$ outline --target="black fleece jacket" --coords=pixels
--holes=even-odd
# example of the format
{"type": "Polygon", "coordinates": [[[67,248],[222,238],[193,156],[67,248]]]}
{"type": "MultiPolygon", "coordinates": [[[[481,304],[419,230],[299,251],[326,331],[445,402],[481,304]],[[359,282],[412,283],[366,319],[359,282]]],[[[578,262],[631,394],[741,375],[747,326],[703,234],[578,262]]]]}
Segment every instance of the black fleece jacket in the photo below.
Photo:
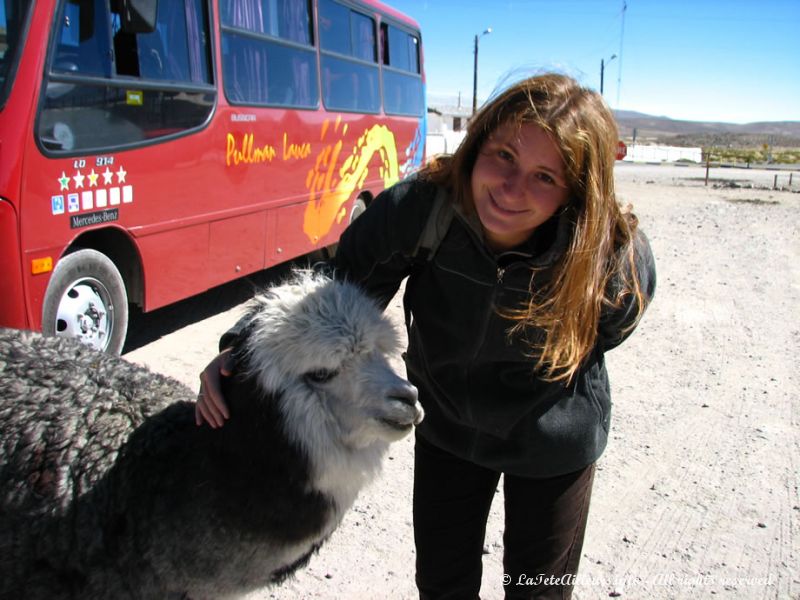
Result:
{"type": "MultiPolygon", "coordinates": [[[[356,282],[385,307],[408,276],[404,301],[411,314],[408,351],[405,356],[409,380],[417,386],[426,415],[416,434],[452,454],[495,470],[521,476],[550,477],[579,470],[598,459],[606,445],[610,422],[611,400],[604,354],[628,337],[639,308],[630,294],[626,305],[602,314],[596,345],[570,384],[543,381],[535,371],[529,345],[520,335],[508,336],[511,323],[499,311],[526,305],[531,292],[542,287],[569,243],[571,228],[565,217],[555,217],[538,228],[529,243],[497,256],[485,246],[478,221],[457,211],[454,218],[431,261],[414,256],[438,189],[431,183],[410,178],[384,191],[342,235],[333,266],[335,276],[356,282]]],[[[648,302],[655,290],[655,263],[646,237],[640,232],[635,240],[638,280],[648,302]]]]}

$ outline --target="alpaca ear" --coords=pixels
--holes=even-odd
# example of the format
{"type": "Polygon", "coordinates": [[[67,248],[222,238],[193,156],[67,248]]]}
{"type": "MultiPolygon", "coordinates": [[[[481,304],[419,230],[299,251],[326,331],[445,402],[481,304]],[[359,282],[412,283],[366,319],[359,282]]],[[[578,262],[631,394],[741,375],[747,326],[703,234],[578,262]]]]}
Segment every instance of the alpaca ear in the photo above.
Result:
{"type": "Polygon", "coordinates": [[[253,310],[240,320],[225,336],[229,340],[228,347],[232,348],[231,355],[236,367],[236,371],[243,370],[248,362],[248,347],[247,342],[252,336],[256,326],[255,317],[257,311],[253,310]]]}

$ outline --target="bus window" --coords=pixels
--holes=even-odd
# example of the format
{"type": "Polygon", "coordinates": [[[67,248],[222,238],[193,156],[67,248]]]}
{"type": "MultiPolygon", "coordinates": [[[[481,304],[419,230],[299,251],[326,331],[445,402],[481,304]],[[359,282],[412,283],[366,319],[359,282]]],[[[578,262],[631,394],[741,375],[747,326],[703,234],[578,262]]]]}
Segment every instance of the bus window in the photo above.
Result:
{"type": "Polygon", "coordinates": [[[223,79],[226,96],[231,103],[306,108],[317,108],[318,102],[316,60],[311,32],[311,10],[308,0],[221,0],[220,9],[222,28],[223,79]]]}
{"type": "Polygon", "coordinates": [[[72,73],[110,77],[112,72],[112,55],[110,50],[107,23],[109,18],[106,3],[89,0],[69,0],[64,6],[60,21],[60,31],[57,35],[58,42],[53,63],[53,70],[72,73]]]}
{"type": "Polygon", "coordinates": [[[327,109],[373,113],[378,113],[380,109],[380,102],[375,34],[375,22],[373,18],[355,11],[333,0],[319,0],[319,18],[323,96],[323,101],[327,109]]]}
{"type": "Polygon", "coordinates": [[[166,81],[180,81],[196,83],[210,83],[211,79],[207,62],[200,57],[208,55],[208,42],[196,22],[197,15],[202,12],[201,0],[193,0],[189,4],[195,4],[188,12],[183,2],[159,2],[155,31],[147,33],[129,33],[123,30],[120,24],[118,15],[114,15],[113,30],[117,74],[166,81]]]}
{"type": "Polygon", "coordinates": [[[15,66],[18,61],[18,51],[22,46],[23,26],[27,19],[29,9],[32,3],[30,0],[0,1],[0,109],[4,105],[13,81],[15,66]]]}
{"type": "Polygon", "coordinates": [[[381,23],[381,34],[383,61],[383,70],[384,110],[390,114],[420,116],[424,111],[424,102],[422,84],[420,73],[419,38],[416,36],[387,23],[381,23]]]}
{"type": "Polygon", "coordinates": [[[207,8],[203,0],[175,0],[159,2],[155,31],[148,33],[132,33],[122,30],[119,14],[110,10],[109,0],[69,0],[63,4],[48,78],[45,85],[44,101],[38,124],[38,139],[43,149],[52,153],[102,151],[182,133],[205,124],[213,107],[215,94],[212,84],[207,8]]]}

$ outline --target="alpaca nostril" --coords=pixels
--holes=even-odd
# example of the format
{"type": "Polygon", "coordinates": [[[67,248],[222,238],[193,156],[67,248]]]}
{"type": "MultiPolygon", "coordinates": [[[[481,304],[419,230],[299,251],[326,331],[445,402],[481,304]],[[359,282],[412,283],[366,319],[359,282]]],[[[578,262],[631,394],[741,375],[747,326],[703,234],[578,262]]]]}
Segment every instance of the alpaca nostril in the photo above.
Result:
{"type": "Polygon", "coordinates": [[[418,391],[416,387],[409,383],[395,387],[389,390],[387,396],[390,401],[397,401],[410,406],[414,406],[418,400],[418,391]]]}

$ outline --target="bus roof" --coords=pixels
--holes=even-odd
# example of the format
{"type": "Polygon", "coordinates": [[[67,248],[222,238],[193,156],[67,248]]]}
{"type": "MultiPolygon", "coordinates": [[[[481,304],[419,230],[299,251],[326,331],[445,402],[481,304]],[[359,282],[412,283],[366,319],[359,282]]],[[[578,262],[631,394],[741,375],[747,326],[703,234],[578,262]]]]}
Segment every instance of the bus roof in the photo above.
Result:
{"type": "Polygon", "coordinates": [[[375,8],[399,21],[408,25],[417,30],[421,29],[418,22],[409,16],[378,0],[361,0],[366,4],[375,8]]]}

